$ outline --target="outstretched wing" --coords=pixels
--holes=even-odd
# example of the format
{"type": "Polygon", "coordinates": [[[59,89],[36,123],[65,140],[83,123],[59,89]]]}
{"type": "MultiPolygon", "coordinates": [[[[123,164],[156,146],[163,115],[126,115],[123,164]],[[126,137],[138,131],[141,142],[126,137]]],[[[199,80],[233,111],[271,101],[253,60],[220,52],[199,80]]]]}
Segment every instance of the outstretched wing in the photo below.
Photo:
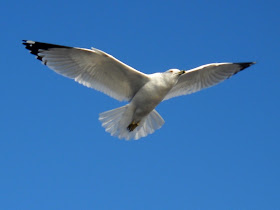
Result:
{"type": "Polygon", "coordinates": [[[136,93],[149,79],[147,75],[123,63],[112,56],[100,50],[92,48],[93,49],[88,49],[62,46],[26,40],[22,43],[26,46],[26,48],[47,66],[56,72],[64,76],[71,78],[80,83],[88,87],[90,87],[102,92],[116,99],[121,101],[125,100],[129,101],[136,93]]]}
{"type": "Polygon", "coordinates": [[[244,63],[217,63],[207,64],[187,71],[184,75],[180,76],[178,82],[169,92],[164,99],[165,100],[178,96],[190,94],[215,85],[221,82],[244,69],[254,64],[254,62],[248,62],[244,63]]]}

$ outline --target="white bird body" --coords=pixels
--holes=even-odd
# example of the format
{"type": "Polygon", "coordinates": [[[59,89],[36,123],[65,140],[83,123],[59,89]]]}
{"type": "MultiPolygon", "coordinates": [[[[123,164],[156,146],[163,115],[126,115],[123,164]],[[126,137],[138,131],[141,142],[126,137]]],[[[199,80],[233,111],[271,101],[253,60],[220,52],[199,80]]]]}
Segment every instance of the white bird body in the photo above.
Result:
{"type": "Polygon", "coordinates": [[[123,107],[123,109],[118,109],[117,116],[122,112],[121,119],[114,120],[116,116],[111,114],[109,118],[103,118],[103,114],[102,112],[99,119],[101,120],[105,119],[102,125],[105,127],[106,131],[110,132],[112,135],[117,136],[120,138],[132,139],[131,138],[137,139],[144,136],[148,135],[150,133],[154,132],[154,130],[159,128],[163,125],[164,121],[160,116],[155,110],[155,108],[164,98],[167,94],[174,86],[177,82],[181,71],[173,69],[163,73],[156,73],[148,75],[149,80],[146,84],[142,86],[132,99],[129,104],[123,107]],[[115,122],[108,127],[107,121],[115,122]],[[145,118],[148,116],[148,119],[145,118]],[[148,114],[153,113],[150,115],[148,114]]]}
{"type": "Polygon", "coordinates": [[[170,78],[171,74],[172,73],[163,72],[165,73],[156,73],[148,75],[150,79],[136,94],[131,101],[130,104],[133,107],[135,107],[134,117],[133,120],[138,121],[139,121],[154,109],[164,98],[171,89],[177,82],[179,77],[179,74],[178,76],[174,74],[170,78]],[[138,105],[142,104],[142,106],[138,105]]]}
{"type": "Polygon", "coordinates": [[[99,119],[107,132],[121,139],[124,138],[128,140],[133,139],[138,139],[152,133],[163,125],[164,121],[155,108],[160,102],[177,96],[189,94],[214,85],[219,83],[255,63],[252,62],[242,63],[216,63],[204,65],[187,71],[175,69],[171,69],[163,73],[145,74],[123,63],[112,56],[95,48],[89,49],[71,47],[24,40],[24,44],[28,50],[46,65],[56,72],[72,79],[86,86],[100,91],[116,99],[121,101],[125,100],[131,102],[122,107],[101,113],[99,119]]]}

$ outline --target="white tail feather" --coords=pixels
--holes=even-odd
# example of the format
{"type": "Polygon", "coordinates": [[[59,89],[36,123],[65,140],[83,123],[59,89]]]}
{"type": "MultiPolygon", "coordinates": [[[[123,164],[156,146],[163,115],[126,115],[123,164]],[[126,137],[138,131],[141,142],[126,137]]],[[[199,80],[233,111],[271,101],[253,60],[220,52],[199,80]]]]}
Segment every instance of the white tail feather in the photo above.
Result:
{"type": "Polygon", "coordinates": [[[155,109],[147,116],[141,120],[139,126],[137,126],[134,130],[130,132],[127,128],[130,123],[131,123],[132,119],[132,113],[129,113],[129,110],[127,109],[128,105],[115,109],[111,110],[101,113],[100,114],[99,120],[101,121],[103,127],[105,128],[106,132],[109,132],[112,136],[116,136],[121,139],[123,139],[123,138],[127,140],[133,139],[137,140],[148,135],[148,134],[152,134],[155,130],[160,128],[164,123],[163,119],[158,113],[155,109]]]}

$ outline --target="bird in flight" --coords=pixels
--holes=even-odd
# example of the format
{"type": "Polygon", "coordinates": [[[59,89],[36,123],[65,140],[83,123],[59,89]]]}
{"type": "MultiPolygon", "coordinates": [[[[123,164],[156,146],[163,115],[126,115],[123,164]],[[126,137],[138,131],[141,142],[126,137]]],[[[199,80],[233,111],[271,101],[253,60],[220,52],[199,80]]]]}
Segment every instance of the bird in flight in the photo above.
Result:
{"type": "Polygon", "coordinates": [[[190,94],[212,86],[217,84],[246,68],[256,63],[253,62],[231,63],[214,63],[203,65],[193,69],[187,70],[171,69],[161,73],[145,74],[127,65],[110,55],[98,49],[93,48],[89,49],[74,47],[70,47],[27,40],[23,40],[23,45],[45,65],[59,74],[72,79],[83,85],[100,91],[119,101],[128,101],[128,104],[118,108],[101,113],[99,119],[107,132],[116,137],[127,140],[134,139],[136,140],[151,134],[157,129],[161,128],[164,123],[163,119],[155,109],[158,104],[163,101],[178,96],[190,94]]]}

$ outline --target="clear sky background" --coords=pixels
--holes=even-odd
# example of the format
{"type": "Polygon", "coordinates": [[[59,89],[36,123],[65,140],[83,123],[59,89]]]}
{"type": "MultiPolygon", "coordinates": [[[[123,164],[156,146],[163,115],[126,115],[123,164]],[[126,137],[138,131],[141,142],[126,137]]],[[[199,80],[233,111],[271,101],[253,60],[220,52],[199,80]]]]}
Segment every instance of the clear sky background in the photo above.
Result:
{"type": "Polygon", "coordinates": [[[280,160],[279,95],[280,17],[279,12],[280,0],[192,1],[128,1],[62,0],[36,1],[32,0],[16,1],[1,1],[1,35],[1,76],[0,89],[1,93],[0,114],[0,209],[10,210],[19,209],[37,210],[62,209],[134,209],[280,209],[280,160]],[[151,135],[138,141],[122,141],[105,132],[98,120],[98,114],[125,104],[117,101],[101,93],[78,84],[53,72],[36,60],[21,44],[22,38],[51,43],[88,48],[93,47],[103,50],[142,72],[149,73],[165,71],[170,68],[189,69],[212,62],[239,62],[256,61],[256,64],[221,84],[194,94],[172,99],[161,104],[156,108],[166,122],[162,128],[151,135]]]}

